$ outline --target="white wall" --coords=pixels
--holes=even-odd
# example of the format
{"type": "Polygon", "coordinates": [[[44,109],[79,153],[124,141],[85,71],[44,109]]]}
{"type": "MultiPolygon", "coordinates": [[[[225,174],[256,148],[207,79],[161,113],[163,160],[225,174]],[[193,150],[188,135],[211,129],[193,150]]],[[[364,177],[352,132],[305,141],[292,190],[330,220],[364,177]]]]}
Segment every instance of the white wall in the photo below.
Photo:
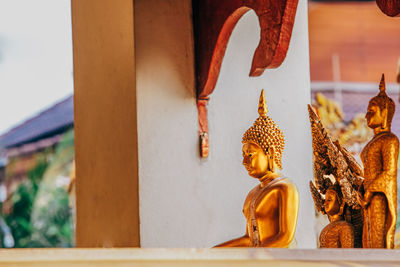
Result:
{"type": "Polygon", "coordinates": [[[210,247],[245,233],[245,220],[242,214],[242,205],[249,190],[258,183],[248,175],[241,163],[241,137],[258,116],[257,110],[260,91],[264,87],[271,116],[283,130],[286,138],[286,146],[283,159],[283,174],[293,180],[300,192],[300,207],[296,238],[299,249],[316,247],[314,231],[314,207],[308,189],[308,182],[312,177],[312,148],[306,104],[310,101],[307,13],[307,1],[300,1],[289,51],[286,59],[280,68],[266,71],[262,76],[254,78],[248,76],[254,51],[259,41],[259,28],[258,19],[254,12],[248,12],[239,22],[233,32],[228,46],[218,82],[209,104],[210,154],[209,159],[200,159],[198,149],[198,132],[197,111],[195,103],[194,58],[191,19],[191,0],[135,0],[136,59],[138,116],[141,247],[210,247]]]}

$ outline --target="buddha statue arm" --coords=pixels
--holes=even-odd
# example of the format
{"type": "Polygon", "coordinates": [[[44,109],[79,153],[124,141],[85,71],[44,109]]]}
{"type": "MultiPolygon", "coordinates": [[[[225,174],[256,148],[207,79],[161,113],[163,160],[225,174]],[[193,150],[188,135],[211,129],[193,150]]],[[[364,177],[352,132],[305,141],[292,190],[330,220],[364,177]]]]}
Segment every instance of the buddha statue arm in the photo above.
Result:
{"type": "Polygon", "coordinates": [[[279,230],[277,234],[270,237],[266,239],[261,241],[261,246],[264,247],[282,247],[280,248],[288,247],[293,239],[294,238],[297,220],[299,204],[299,198],[297,190],[294,185],[290,184],[284,184],[276,188],[277,192],[279,192],[279,219],[277,220],[279,223],[279,230]]]}
{"type": "Polygon", "coordinates": [[[399,141],[396,136],[391,136],[393,137],[388,138],[382,142],[382,159],[377,159],[382,161],[382,167],[383,171],[380,173],[378,173],[376,177],[367,188],[365,188],[366,192],[364,196],[366,204],[369,203],[372,197],[374,192],[385,192],[385,188],[386,188],[393,178],[397,177],[397,166],[399,150],[399,141]]]}

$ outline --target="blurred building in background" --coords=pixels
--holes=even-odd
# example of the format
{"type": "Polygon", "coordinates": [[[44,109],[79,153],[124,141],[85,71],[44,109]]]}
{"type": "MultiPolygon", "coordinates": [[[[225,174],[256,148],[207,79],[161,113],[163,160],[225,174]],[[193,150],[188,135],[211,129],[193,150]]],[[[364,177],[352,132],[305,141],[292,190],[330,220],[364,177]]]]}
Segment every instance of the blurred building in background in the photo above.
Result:
{"type": "MultiPolygon", "coordinates": [[[[5,190],[2,205],[2,213],[6,223],[11,229],[16,247],[51,247],[58,246],[67,247],[73,245],[73,226],[71,209],[69,205],[68,189],[71,183],[70,177],[73,168],[74,152],[73,111],[73,97],[71,96],[18,125],[0,136],[1,159],[2,165],[1,185],[5,190]]],[[[3,239],[3,245],[7,246],[3,239]]]]}
{"type": "MultiPolygon", "coordinates": [[[[311,94],[314,106],[321,109],[327,125],[325,125],[334,137],[338,140],[357,157],[365,145],[372,137],[372,132],[367,126],[364,118],[369,100],[378,93],[381,74],[385,73],[387,93],[398,103],[399,97],[399,91],[400,37],[399,31],[400,21],[387,16],[380,11],[375,1],[309,1],[309,34],[310,56],[311,94]],[[329,119],[336,115],[332,106],[336,106],[342,113],[336,121],[329,119]]],[[[392,131],[400,137],[400,116],[395,114],[392,124],[392,131]]],[[[400,244],[400,234],[396,233],[396,245],[400,244]]]]}
{"type": "MultiPolygon", "coordinates": [[[[309,1],[309,8],[310,69],[311,81],[311,88],[313,93],[318,91],[323,92],[342,106],[345,114],[345,120],[349,121],[359,112],[365,113],[369,99],[377,93],[381,74],[385,73],[388,94],[394,99],[398,100],[399,88],[397,81],[398,67],[400,56],[400,36],[398,32],[400,22],[383,14],[377,7],[375,1],[309,1]]],[[[400,133],[400,116],[395,116],[393,124],[393,130],[398,136],[400,133]]]]}
{"type": "MultiPolygon", "coordinates": [[[[399,95],[399,86],[397,82],[400,54],[400,36],[398,32],[400,21],[386,16],[378,9],[375,1],[309,1],[309,30],[310,52],[310,68],[312,99],[315,99],[316,92],[320,92],[330,99],[335,101],[343,108],[345,122],[349,122],[360,113],[365,114],[369,99],[377,94],[381,74],[385,73],[387,93],[397,102],[399,95]]],[[[392,131],[400,137],[400,116],[395,116],[392,125],[392,131]]]]}
{"type": "Polygon", "coordinates": [[[375,1],[350,2],[346,1],[309,1],[309,10],[310,64],[312,82],[338,82],[364,84],[379,83],[381,73],[385,73],[387,83],[396,83],[396,74],[398,62],[400,55],[400,47],[399,20],[387,16],[378,9],[375,1]]]}

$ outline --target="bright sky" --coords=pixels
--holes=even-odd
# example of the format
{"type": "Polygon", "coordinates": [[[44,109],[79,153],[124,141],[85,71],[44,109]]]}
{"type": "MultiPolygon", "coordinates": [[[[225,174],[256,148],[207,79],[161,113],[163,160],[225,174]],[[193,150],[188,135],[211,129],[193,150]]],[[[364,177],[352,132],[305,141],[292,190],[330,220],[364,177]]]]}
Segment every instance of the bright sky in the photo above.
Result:
{"type": "Polygon", "coordinates": [[[70,0],[0,0],[0,134],[13,127],[73,93],[71,20],[70,9],[70,0]]]}

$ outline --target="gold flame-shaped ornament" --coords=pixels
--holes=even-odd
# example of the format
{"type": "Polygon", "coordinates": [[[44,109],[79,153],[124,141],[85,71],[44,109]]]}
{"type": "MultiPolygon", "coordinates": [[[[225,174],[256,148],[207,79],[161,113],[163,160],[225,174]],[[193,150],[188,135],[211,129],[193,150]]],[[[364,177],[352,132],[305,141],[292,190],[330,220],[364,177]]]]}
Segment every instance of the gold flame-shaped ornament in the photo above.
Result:
{"type": "Polygon", "coordinates": [[[385,77],[384,74],[382,74],[379,86],[379,95],[383,96],[387,96],[386,91],[385,81],[385,77]]]}
{"type": "Polygon", "coordinates": [[[281,161],[285,143],[283,133],[274,121],[267,115],[268,109],[264,94],[264,90],[262,90],[260,97],[258,110],[259,116],[252,126],[245,132],[242,139],[242,143],[252,142],[260,146],[264,151],[264,153],[268,153],[269,147],[274,146],[275,162],[280,169],[282,169],[282,165],[281,161]]]}
{"type": "Polygon", "coordinates": [[[258,112],[260,116],[265,117],[268,112],[268,109],[267,104],[265,98],[264,89],[262,89],[261,94],[259,101],[259,105],[258,112]]]}

